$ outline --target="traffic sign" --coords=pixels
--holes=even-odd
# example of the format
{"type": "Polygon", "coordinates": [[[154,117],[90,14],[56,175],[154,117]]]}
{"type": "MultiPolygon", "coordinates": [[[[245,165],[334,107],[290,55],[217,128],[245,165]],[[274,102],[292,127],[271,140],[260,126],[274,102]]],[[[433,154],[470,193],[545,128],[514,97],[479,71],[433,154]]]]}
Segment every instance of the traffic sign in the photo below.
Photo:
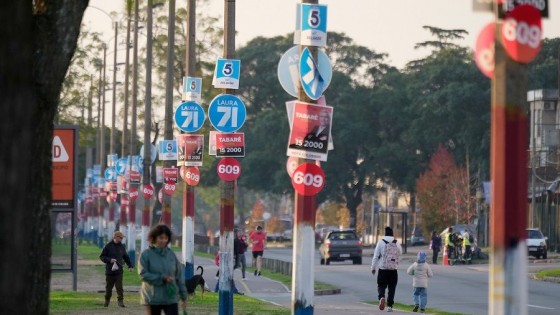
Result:
{"type": "Polygon", "coordinates": [[[176,190],[176,186],[175,182],[171,181],[167,181],[169,182],[165,182],[163,186],[164,193],[170,196],[174,194],[176,190]]]}
{"type": "Polygon", "coordinates": [[[241,165],[235,158],[231,158],[227,157],[229,158],[224,158],[218,163],[217,168],[217,173],[220,178],[224,181],[234,181],[240,176],[241,172],[241,165]]]}
{"type": "Polygon", "coordinates": [[[121,176],[125,174],[126,170],[128,167],[128,162],[127,164],[128,159],[126,158],[121,158],[117,160],[115,164],[115,168],[117,173],[117,175],[121,175],[121,176]]]}
{"type": "Polygon", "coordinates": [[[176,161],[177,159],[177,141],[173,140],[163,140],[159,141],[159,159],[163,161],[163,160],[167,160],[176,161]]]}
{"type": "MultiPolygon", "coordinates": [[[[152,164],[155,162],[157,151],[155,146],[154,145],[150,143],[150,164],[152,164]]],[[[140,150],[140,156],[142,160],[143,161],[144,159],[144,146],[143,144],[140,150]]],[[[143,165],[143,162],[139,163],[143,165]]]]}
{"type": "Polygon", "coordinates": [[[215,88],[234,89],[239,89],[240,67],[240,60],[226,59],[221,59],[221,58],[217,60],[214,75],[213,82],[212,82],[215,88]]]}
{"type": "Polygon", "coordinates": [[[138,189],[134,188],[130,188],[129,191],[129,196],[130,200],[137,200],[139,196],[139,194],[138,189]]]}
{"type": "Polygon", "coordinates": [[[213,99],[208,108],[208,114],[210,122],[215,129],[222,132],[234,132],[240,129],[244,123],[246,118],[246,109],[244,103],[237,96],[229,94],[220,94],[213,99]]]}
{"type": "Polygon", "coordinates": [[[325,184],[325,176],[323,170],[318,166],[314,164],[310,163],[303,163],[297,167],[293,174],[292,179],[292,185],[295,190],[300,194],[306,196],[311,196],[315,195],[321,191],[325,184]]]}
{"type": "Polygon", "coordinates": [[[197,103],[192,101],[188,101],[179,105],[175,111],[174,116],[174,121],[177,127],[181,130],[185,132],[195,132],[199,130],[203,125],[206,118],[204,111],[201,105],[197,103]]]}
{"type": "Polygon", "coordinates": [[[183,77],[183,94],[182,101],[193,101],[198,103],[202,102],[202,78],[196,77],[183,77]]]}
{"type": "Polygon", "coordinates": [[[302,87],[305,92],[311,99],[316,100],[320,97],[326,88],[324,82],[323,78],[309,49],[305,48],[302,52],[299,63],[299,71],[302,87]]]}
{"type": "Polygon", "coordinates": [[[542,25],[540,13],[533,5],[521,5],[515,7],[505,18],[503,22],[501,35],[505,50],[512,59],[520,63],[529,63],[537,56],[541,49],[542,25]]]}
{"type": "Polygon", "coordinates": [[[327,38],[327,6],[325,5],[301,3],[301,31],[300,44],[310,46],[326,46],[327,38]]]}
{"type": "MultiPolygon", "coordinates": [[[[300,57],[299,46],[293,46],[284,53],[279,62],[277,72],[278,78],[281,85],[287,93],[297,98],[298,96],[298,87],[300,83],[299,64],[300,57]]],[[[332,78],[332,68],[328,57],[324,51],[317,49],[318,63],[316,63],[318,71],[323,79],[323,92],[329,85],[332,78]]]]}
{"type": "Polygon", "coordinates": [[[180,171],[181,175],[181,176],[186,183],[191,186],[196,186],[199,184],[200,180],[200,172],[198,168],[199,167],[186,167],[182,166],[180,171]]]}

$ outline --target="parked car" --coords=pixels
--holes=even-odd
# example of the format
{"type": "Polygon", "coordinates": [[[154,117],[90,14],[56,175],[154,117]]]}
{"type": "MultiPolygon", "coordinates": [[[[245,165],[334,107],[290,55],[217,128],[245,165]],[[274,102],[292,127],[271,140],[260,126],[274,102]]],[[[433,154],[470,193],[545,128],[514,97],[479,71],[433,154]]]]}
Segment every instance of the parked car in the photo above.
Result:
{"type": "Polygon", "coordinates": [[[528,254],[538,259],[542,257],[543,259],[547,259],[547,246],[546,242],[548,238],[544,236],[540,230],[535,228],[526,228],[527,234],[527,240],[528,254]]]}
{"type": "Polygon", "coordinates": [[[410,242],[411,246],[420,245],[421,245],[425,244],[425,240],[420,229],[416,225],[413,230],[410,238],[410,242]]]}
{"type": "Polygon", "coordinates": [[[331,261],[337,261],[352,260],[353,264],[362,264],[362,244],[355,230],[335,230],[327,233],[319,249],[321,257],[320,263],[323,264],[329,265],[331,261]]]}

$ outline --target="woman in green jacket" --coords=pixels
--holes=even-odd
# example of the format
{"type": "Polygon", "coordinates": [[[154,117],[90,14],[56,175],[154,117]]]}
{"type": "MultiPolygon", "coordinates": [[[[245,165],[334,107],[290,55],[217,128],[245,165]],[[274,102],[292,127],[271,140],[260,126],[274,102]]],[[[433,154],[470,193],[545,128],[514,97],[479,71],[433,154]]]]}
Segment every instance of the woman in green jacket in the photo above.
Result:
{"type": "Polygon", "coordinates": [[[182,302],[182,308],[185,309],[187,305],[186,299],[187,295],[183,272],[184,268],[177,258],[176,254],[168,247],[171,237],[171,230],[165,225],[157,225],[151,229],[148,235],[150,246],[141,254],[138,271],[142,282],[140,294],[142,305],[146,305],[147,310],[147,314],[156,315],[160,315],[162,310],[167,315],[178,315],[178,305],[179,295],[182,302]]]}

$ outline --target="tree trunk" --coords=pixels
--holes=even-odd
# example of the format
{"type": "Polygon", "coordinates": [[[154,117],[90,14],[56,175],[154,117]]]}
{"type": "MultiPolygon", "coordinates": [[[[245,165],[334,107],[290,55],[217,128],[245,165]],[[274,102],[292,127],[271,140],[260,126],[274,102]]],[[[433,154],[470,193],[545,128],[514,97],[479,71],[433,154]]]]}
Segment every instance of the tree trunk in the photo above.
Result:
{"type": "Polygon", "coordinates": [[[0,282],[0,309],[7,314],[48,314],[51,246],[50,237],[51,165],[51,147],[53,123],[63,79],[76,46],[81,20],[88,1],[37,0],[33,1],[3,1],[0,7],[0,36],[3,40],[0,56],[0,106],[4,112],[0,116],[0,179],[0,246],[5,256],[0,262],[0,271],[4,276],[4,281],[0,282]]]}

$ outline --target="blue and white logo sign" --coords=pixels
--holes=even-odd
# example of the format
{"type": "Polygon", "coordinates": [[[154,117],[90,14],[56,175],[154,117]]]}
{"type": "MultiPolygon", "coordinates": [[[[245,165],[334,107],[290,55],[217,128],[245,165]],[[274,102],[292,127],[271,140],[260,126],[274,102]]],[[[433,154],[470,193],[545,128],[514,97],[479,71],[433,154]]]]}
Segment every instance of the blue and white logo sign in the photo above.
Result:
{"type": "Polygon", "coordinates": [[[208,112],[209,119],[213,127],[217,130],[223,132],[234,132],[240,129],[244,123],[246,118],[246,109],[244,103],[237,96],[229,94],[222,94],[215,97],[209,105],[208,112]]]}
{"type": "Polygon", "coordinates": [[[315,61],[308,48],[305,48],[302,52],[301,57],[299,63],[299,69],[302,87],[305,92],[311,99],[316,100],[321,96],[323,92],[326,88],[324,82],[324,80],[315,62],[315,61]]]}
{"type": "Polygon", "coordinates": [[[159,159],[162,160],[171,160],[176,161],[177,159],[177,141],[175,140],[163,140],[159,142],[159,159]]]}
{"type": "Polygon", "coordinates": [[[193,101],[198,103],[202,102],[202,78],[194,77],[184,77],[183,80],[183,98],[182,96],[183,101],[193,101]]]}
{"type": "Polygon", "coordinates": [[[215,88],[234,89],[239,89],[240,67],[240,60],[226,59],[218,59],[214,73],[213,84],[215,88]]]}
{"type": "MultiPolygon", "coordinates": [[[[298,96],[298,86],[300,81],[299,66],[300,55],[299,52],[299,46],[294,46],[285,52],[281,58],[278,65],[278,77],[281,85],[287,93],[297,98],[298,96]]],[[[319,61],[317,65],[318,68],[324,81],[323,86],[323,93],[330,84],[332,77],[332,68],[329,60],[325,52],[319,49],[318,48],[317,53],[319,61]]]]}
{"type": "Polygon", "coordinates": [[[300,44],[310,46],[319,46],[321,47],[326,46],[327,38],[327,5],[311,4],[305,4],[301,3],[301,33],[300,44]]]}
{"type": "Polygon", "coordinates": [[[128,167],[128,159],[126,158],[122,158],[118,159],[115,165],[115,167],[117,174],[121,176],[124,175],[128,167]]]}
{"type": "Polygon", "coordinates": [[[107,181],[114,182],[117,180],[117,173],[114,167],[108,167],[105,169],[104,176],[107,181]]]}
{"type": "Polygon", "coordinates": [[[175,111],[174,118],[175,123],[177,127],[181,130],[185,132],[195,132],[199,130],[203,125],[206,118],[204,111],[201,105],[195,102],[190,101],[180,104],[175,111]]]}

